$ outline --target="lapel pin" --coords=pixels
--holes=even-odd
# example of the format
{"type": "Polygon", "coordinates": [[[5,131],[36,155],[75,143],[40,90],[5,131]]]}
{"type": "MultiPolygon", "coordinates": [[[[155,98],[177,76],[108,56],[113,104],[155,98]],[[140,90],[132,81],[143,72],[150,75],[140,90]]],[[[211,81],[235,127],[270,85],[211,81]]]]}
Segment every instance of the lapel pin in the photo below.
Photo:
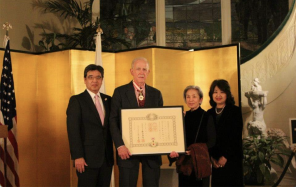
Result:
{"type": "Polygon", "coordinates": [[[107,98],[105,98],[105,101],[107,101],[107,98]]]}

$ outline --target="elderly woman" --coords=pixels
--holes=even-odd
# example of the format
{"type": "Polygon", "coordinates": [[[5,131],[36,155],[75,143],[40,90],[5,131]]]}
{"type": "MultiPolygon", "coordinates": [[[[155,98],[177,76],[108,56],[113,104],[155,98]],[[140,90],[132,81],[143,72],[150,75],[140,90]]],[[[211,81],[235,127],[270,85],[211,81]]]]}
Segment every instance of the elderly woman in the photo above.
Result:
{"type": "Polygon", "coordinates": [[[219,80],[214,80],[211,85],[209,93],[210,99],[211,109],[206,112],[213,117],[215,125],[216,133],[216,143],[213,147],[209,149],[213,166],[212,173],[212,186],[243,186],[243,175],[242,160],[243,156],[242,151],[242,126],[243,128],[242,116],[240,108],[234,105],[235,102],[231,92],[229,84],[226,80],[221,79],[219,80]]]}
{"type": "MultiPolygon", "coordinates": [[[[205,143],[208,148],[213,146],[215,143],[215,131],[214,126],[213,119],[208,117],[207,113],[199,106],[202,104],[203,98],[203,93],[199,86],[187,86],[184,91],[184,98],[185,102],[190,109],[190,110],[186,112],[185,117],[185,124],[186,140],[187,148],[193,144],[198,143],[205,143]]],[[[197,180],[194,169],[190,176],[184,175],[183,173],[179,173],[179,186],[209,186],[209,177],[202,178],[197,180]]],[[[178,152],[172,151],[169,156],[171,158],[178,158],[179,156],[178,152]]],[[[191,155],[189,151],[186,151],[187,155],[191,155]]]]}

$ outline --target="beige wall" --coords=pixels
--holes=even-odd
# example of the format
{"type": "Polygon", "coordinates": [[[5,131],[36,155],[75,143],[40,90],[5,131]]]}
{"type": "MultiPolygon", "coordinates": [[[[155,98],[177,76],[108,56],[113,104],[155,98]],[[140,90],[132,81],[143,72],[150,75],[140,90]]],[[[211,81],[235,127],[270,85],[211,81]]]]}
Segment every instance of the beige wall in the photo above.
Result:
{"type": "MultiPolygon", "coordinates": [[[[25,51],[36,51],[36,49],[40,48],[38,43],[43,37],[39,35],[44,32],[42,28],[36,28],[36,24],[42,25],[46,33],[52,33],[54,32],[64,33],[69,34],[73,27],[79,27],[78,21],[71,19],[66,20],[59,16],[58,17],[51,13],[46,14],[42,14],[38,9],[33,9],[32,4],[35,0],[0,0],[0,18],[1,28],[3,23],[8,22],[12,25],[13,29],[9,31],[9,35],[11,39],[11,43],[10,45],[11,49],[25,51]],[[26,48],[22,46],[28,46],[26,48]]],[[[5,29],[0,29],[0,48],[2,48],[2,39],[5,34],[5,29]]],[[[80,0],[83,3],[89,0],[80,0]]],[[[55,41],[56,46],[59,41],[55,41]]]]}

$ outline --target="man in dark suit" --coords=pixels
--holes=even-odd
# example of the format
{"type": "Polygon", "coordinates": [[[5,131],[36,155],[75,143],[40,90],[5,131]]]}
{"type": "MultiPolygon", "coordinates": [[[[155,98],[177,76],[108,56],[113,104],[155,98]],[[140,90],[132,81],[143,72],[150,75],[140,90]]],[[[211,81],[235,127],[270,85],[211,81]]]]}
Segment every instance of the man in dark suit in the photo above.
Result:
{"type": "Polygon", "coordinates": [[[123,141],[120,128],[121,128],[121,109],[124,108],[151,107],[159,107],[163,106],[163,102],[161,92],[158,90],[145,84],[146,79],[150,71],[148,61],[144,58],[139,57],[133,60],[130,71],[133,77],[133,81],[125,85],[119,87],[115,89],[112,99],[110,119],[110,128],[111,134],[117,150],[118,155],[117,159],[117,163],[119,167],[119,183],[120,187],[126,186],[131,187],[135,187],[137,184],[139,167],[139,163],[142,162],[143,184],[144,187],[151,186],[159,186],[160,168],[161,164],[162,164],[160,155],[144,156],[132,156],[128,149],[125,145],[123,141]]]}
{"type": "Polygon", "coordinates": [[[110,113],[111,97],[99,92],[104,76],[104,69],[100,66],[93,64],[89,64],[84,71],[84,82],[87,89],[80,94],[71,96],[67,110],[67,127],[71,156],[74,162],[78,178],[78,186],[110,186],[111,175],[114,162],[113,157],[113,146],[109,128],[109,119],[110,113]]]}

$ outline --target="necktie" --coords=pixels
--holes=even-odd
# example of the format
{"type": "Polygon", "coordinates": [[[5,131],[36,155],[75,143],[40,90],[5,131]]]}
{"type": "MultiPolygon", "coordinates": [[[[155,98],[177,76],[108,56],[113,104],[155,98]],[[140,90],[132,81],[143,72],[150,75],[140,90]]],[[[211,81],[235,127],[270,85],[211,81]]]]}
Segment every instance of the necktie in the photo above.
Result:
{"type": "Polygon", "coordinates": [[[143,94],[143,90],[141,89],[142,90],[137,90],[139,93],[138,99],[139,107],[144,107],[145,102],[145,98],[143,94]]]}
{"type": "Polygon", "coordinates": [[[100,104],[98,95],[95,95],[95,105],[99,114],[102,124],[103,126],[104,124],[104,115],[101,104],[100,104]]]}

